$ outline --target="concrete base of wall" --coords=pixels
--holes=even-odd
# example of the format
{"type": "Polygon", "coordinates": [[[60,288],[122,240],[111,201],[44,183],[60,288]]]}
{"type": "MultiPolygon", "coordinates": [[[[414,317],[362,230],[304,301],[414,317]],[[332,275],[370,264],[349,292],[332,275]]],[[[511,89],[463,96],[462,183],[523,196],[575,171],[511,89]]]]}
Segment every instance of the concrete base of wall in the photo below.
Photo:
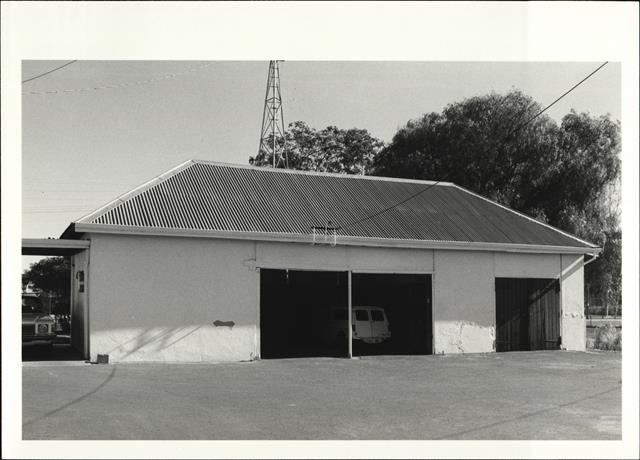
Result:
{"type": "Polygon", "coordinates": [[[586,351],[586,319],[578,313],[564,313],[562,319],[562,343],[561,348],[565,350],[576,351],[586,351]]]}
{"type": "Polygon", "coordinates": [[[490,352],[494,351],[495,330],[493,326],[482,326],[472,322],[464,321],[439,321],[434,328],[434,339],[435,344],[434,353],[437,354],[443,353],[447,354],[454,353],[473,353],[490,352]]]}
{"type": "Polygon", "coordinates": [[[91,360],[95,362],[99,353],[109,355],[109,362],[144,362],[149,361],[172,362],[201,362],[246,361],[258,358],[257,341],[257,328],[248,326],[240,327],[217,327],[209,325],[189,325],[191,326],[119,329],[93,333],[91,339],[91,360]]]}

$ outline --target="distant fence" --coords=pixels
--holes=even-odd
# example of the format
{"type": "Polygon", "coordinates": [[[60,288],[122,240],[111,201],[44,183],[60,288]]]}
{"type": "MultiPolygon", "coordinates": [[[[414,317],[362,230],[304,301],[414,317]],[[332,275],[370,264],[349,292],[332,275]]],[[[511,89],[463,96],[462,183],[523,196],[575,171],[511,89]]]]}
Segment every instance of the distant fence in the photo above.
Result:
{"type": "Polygon", "coordinates": [[[617,306],[615,305],[604,306],[600,305],[593,306],[585,305],[585,316],[588,318],[620,318],[622,315],[622,310],[620,305],[617,306]]]}
{"type": "Polygon", "coordinates": [[[620,318],[622,314],[620,300],[619,296],[612,295],[611,290],[601,285],[586,283],[584,292],[585,316],[588,318],[620,318]]]}

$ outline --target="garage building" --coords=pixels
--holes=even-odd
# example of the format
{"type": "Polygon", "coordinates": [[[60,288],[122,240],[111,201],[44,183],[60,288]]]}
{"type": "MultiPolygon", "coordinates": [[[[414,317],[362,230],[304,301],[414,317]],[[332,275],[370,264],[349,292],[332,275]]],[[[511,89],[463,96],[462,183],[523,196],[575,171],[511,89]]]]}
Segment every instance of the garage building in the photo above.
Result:
{"type": "Polygon", "coordinates": [[[82,323],[75,346],[92,360],[107,354],[110,361],[234,361],[297,356],[345,356],[371,353],[436,354],[553,349],[584,350],[583,268],[585,255],[596,257],[600,248],[450,183],[261,168],[190,160],[69,225],[61,238],[87,241],[88,248],[73,256],[73,318],[82,323]],[[385,313],[390,336],[382,344],[360,344],[355,326],[348,328],[350,316],[365,316],[376,328],[377,309],[385,313]]]}

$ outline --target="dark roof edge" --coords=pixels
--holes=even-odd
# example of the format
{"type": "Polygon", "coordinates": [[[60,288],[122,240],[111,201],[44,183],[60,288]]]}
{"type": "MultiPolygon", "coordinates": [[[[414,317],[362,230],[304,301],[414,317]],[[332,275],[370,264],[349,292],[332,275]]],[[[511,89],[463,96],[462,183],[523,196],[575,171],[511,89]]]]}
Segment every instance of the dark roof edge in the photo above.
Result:
{"type": "Polygon", "coordinates": [[[583,240],[569,233],[534,218],[528,215],[501,204],[495,201],[471,191],[456,184],[451,184],[455,187],[462,191],[482,199],[490,203],[531,221],[539,225],[543,226],[570,238],[584,245],[589,248],[598,248],[598,246],[585,240],[583,240]]]}
{"type": "Polygon", "coordinates": [[[134,197],[153,187],[155,185],[185,169],[196,162],[193,160],[188,160],[149,180],[129,191],[119,196],[90,213],[83,216],[74,222],[81,223],[89,223],[98,216],[107,212],[126,200],[134,197]]]}

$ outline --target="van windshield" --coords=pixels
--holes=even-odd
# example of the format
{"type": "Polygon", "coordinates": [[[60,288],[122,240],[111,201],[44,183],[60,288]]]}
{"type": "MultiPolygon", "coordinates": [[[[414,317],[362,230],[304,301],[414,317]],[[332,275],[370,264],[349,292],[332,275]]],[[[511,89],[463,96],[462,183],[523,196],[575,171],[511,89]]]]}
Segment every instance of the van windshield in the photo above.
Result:
{"type": "Polygon", "coordinates": [[[34,297],[22,297],[22,313],[42,313],[42,305],[39,299],[34,297]]]}
{"type": "Polygon", "coordinates": [[[382,312],[378,310],[371,310],[371,317],[373,321],[384,321],[384,318],[382,312]]]}

